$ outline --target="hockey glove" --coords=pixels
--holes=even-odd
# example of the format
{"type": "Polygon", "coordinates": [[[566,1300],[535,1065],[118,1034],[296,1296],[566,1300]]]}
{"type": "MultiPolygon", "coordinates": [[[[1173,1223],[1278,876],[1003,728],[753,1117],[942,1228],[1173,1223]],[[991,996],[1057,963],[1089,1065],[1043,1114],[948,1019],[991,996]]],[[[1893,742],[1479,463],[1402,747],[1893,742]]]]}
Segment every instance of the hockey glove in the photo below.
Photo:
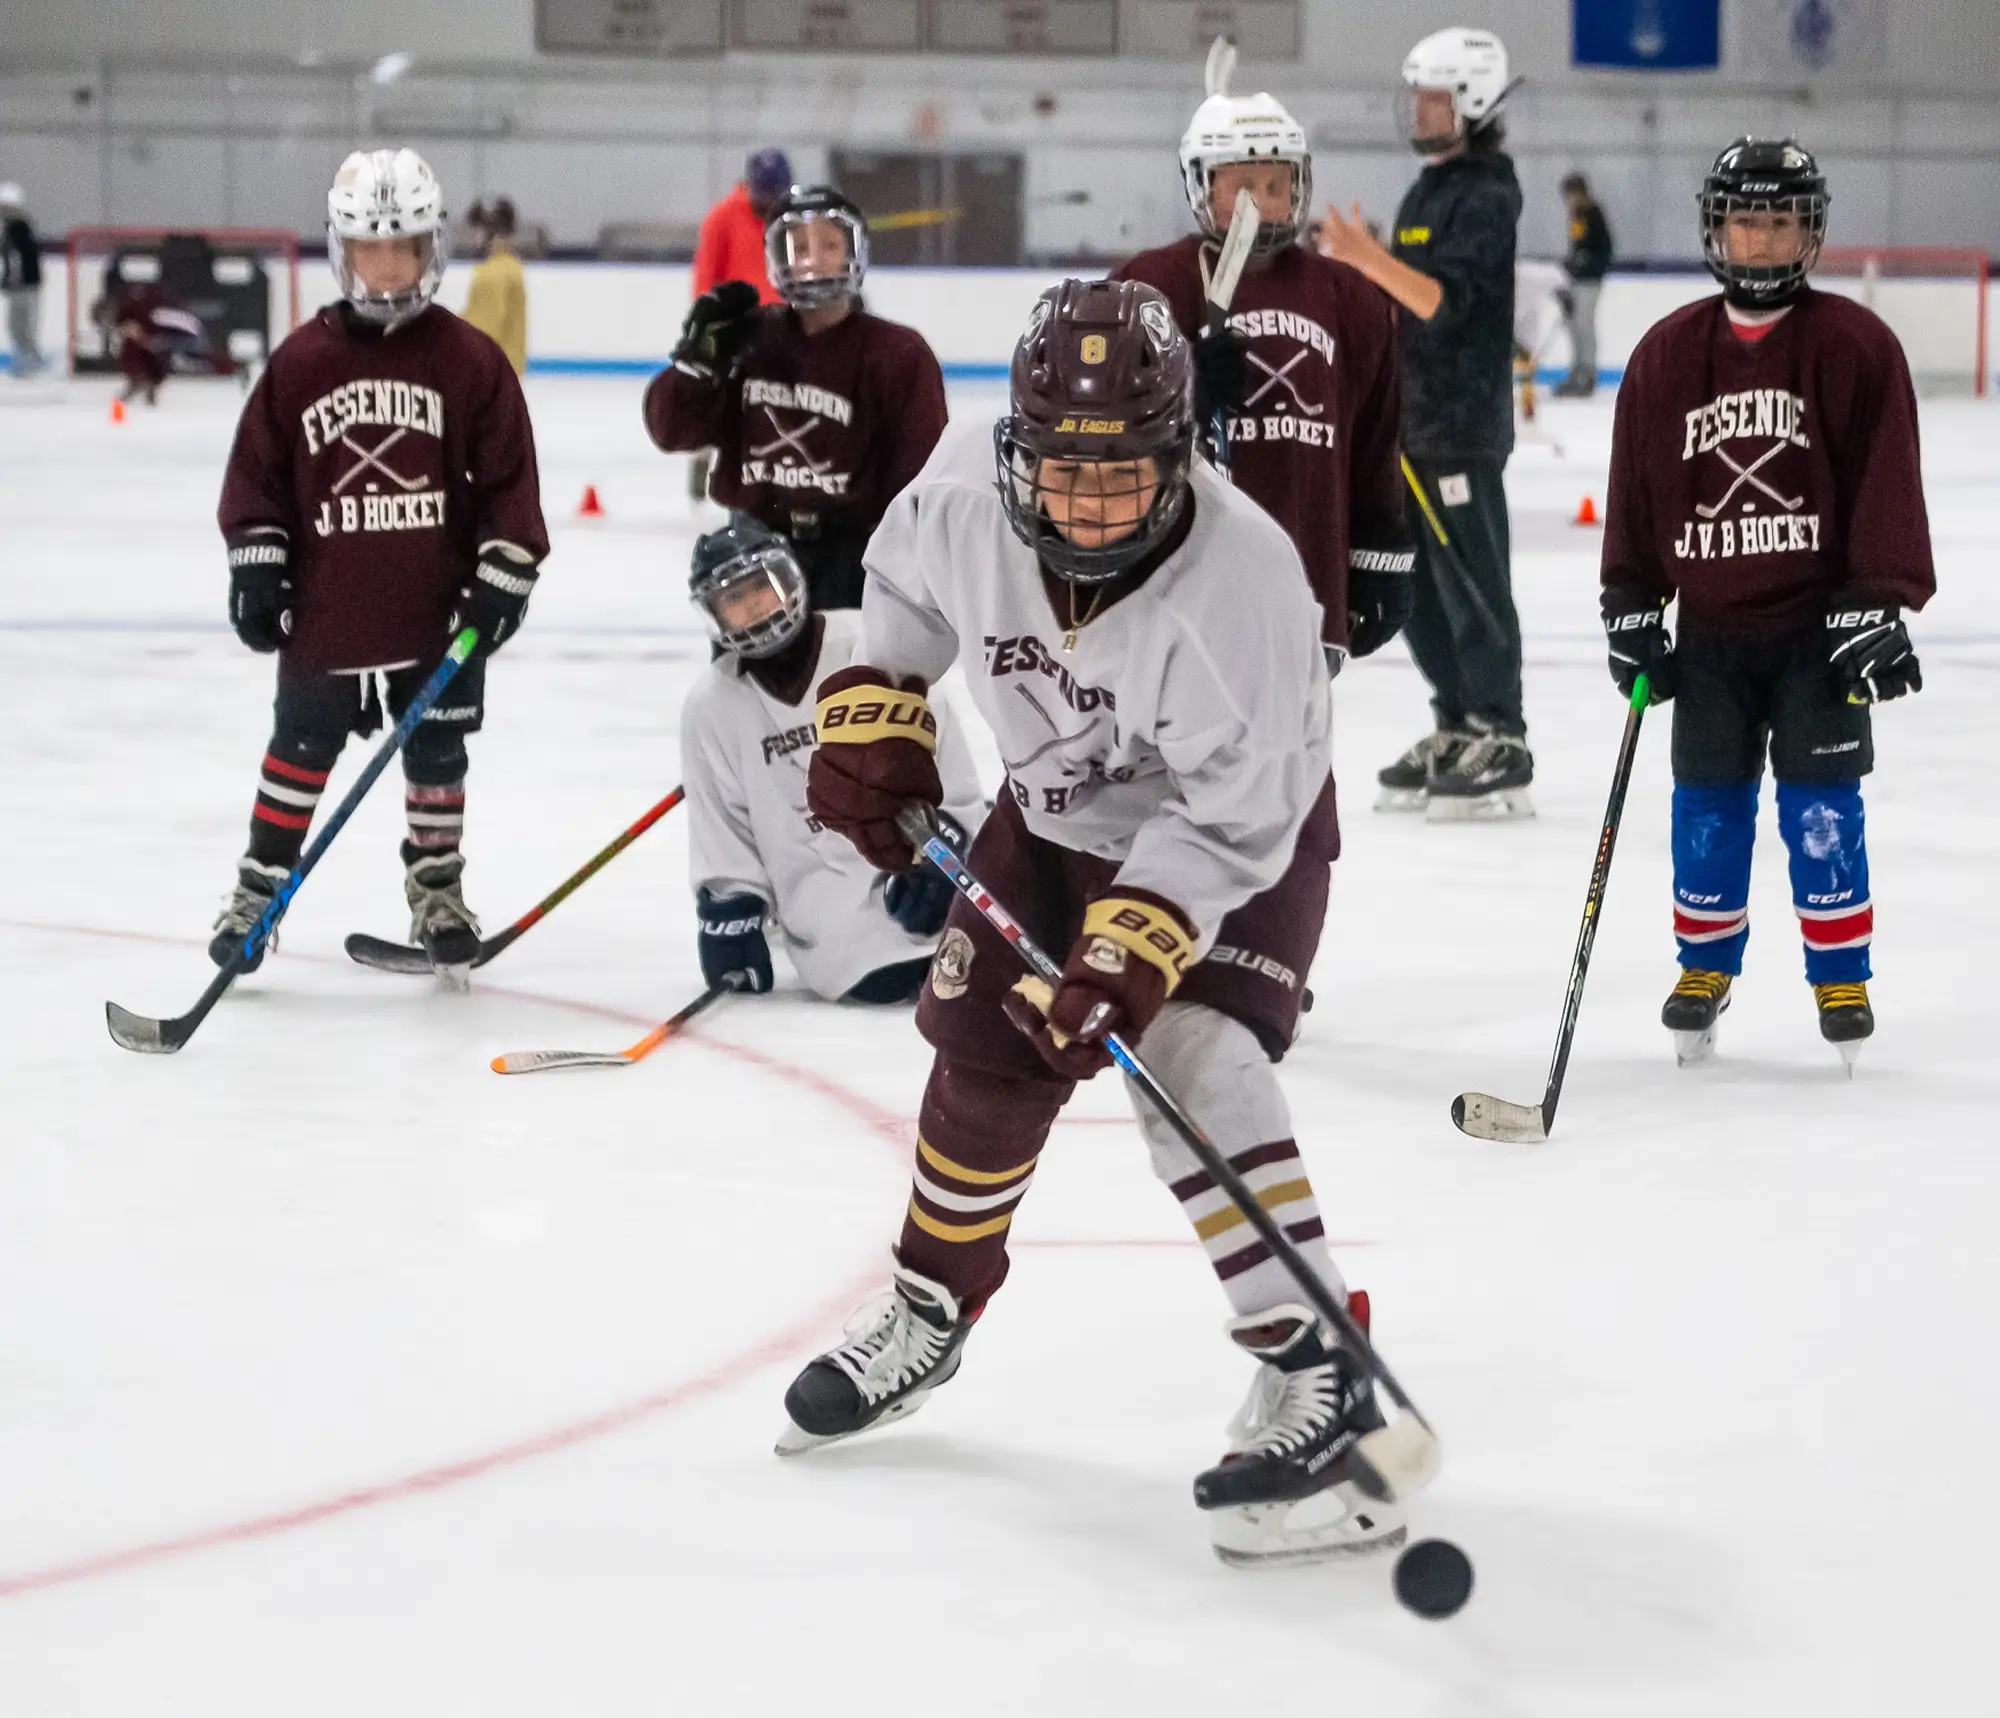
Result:
{"type": "Polygon", "coordinates": [[[1194,373],[1194,411],[1197,424],[1207,425],[1218,412],[1231,416],[1243,410],[1248,389],[1248,339],[1237,331],[1226,327],[1217,331],[1204,331],[1190,342],[1194,373]]]}
{"type": "Polygon", "coordinates": [[[260,535],[229,545],[230,584],[229,609],[231,624],[240,640],[253,651],[269,654],[282,648],[292,629],[291,591],[288,541],[281,535],[260,535]]]}
{"type": "Polygon", "coordinates": [[[1099,898],[1086,908],[1082,930],[1053,992],[1040,978],[1023,978],[1003,1001],[1003,1009],[1056,1072],[1071,1080],[1087,1079],[1113,1064],[1103,1039],[1115,1032],[1131,1043],[1142,1036],[1193,960],[1195,937],[1178,908],[1153,895],[1136,892],[1099,898]]]}
{"type": "Polygon", "coordinates": [[[1921,671],[1897,603],[1891,599],[1876,599],[1858,591],[1838,594],[1828,609],[1826,621],[1830,661],[1849,704],[1871,704],[1922,690],[1921,671]]]}
{"type": "Polygon", "coordinates": [[[478,630],[479,636],[474,658],[487,657],[520,629],[539,568],[493,545],[480,558],[472,585],[463,595],[447,629],[453,634],[468,624],[478,630]]]}
{"type": "Polygon", "coordinates": [[[1616,589],[1606,589],[1601,596],[1601,609],[1608,642],[1610,672],[1616,686],[1629,701],[1639,673],[1647,675],[1651,705],[1669,702],[1675,694],[1675,669],[1672,639],[1664,619],[1665,599],[1616,589]]]}
{"type": "Polygon", "coordinates": [[[883,872],[906,872],[913,865],[914,851],[895,823],[898,816],[913,800],[937,809],[944,793],[934,757],[938,731],[925,697],[925,682],[914,678],[897,687],[878,669],[856,665],[830,676],[820,685],[816,714],[817,744],[808,769],[807,806],[813,817],[848,838],[868,862],[883,872]]]}
{"type": "MultiPolygon", "coordinates": [[[[950,880],[929,863],[921,861],[912,870],[897,872],[886,879],[882,903],[887,914],[909,934],[921,937],[935,936],[942,929],[957,891],[950,880]]],[[[940,813],[937,819],[939,835],[956,851],[963,855],[966,836],[954,820],[940,813]]]]}
{"type": "Polygon", "coordinates": [[[767,906],[762,899],[749,893],[716,899],[705,887],[698,891],[698,955],[704,982],[712,988],[731,987],[753,994],[765,994],[773,988],[773,973],[763,925],[767,906]]]}
{"type": "Polygon", "coordinates": [[[1357,658],[1366,657],[1392,640],[1408,622],[1414,605],[1413,552],[1406,548],[1398,550],[1353,550],[1348,585],[1349,654],[1357,658]]]}
{"type": "Polygon", "coordinates": [[[755,287],[746,282],[730,280],[694,300],[671,358],[674,364],[706,381],[715,381],[726,373],[747,340],[760,297],[755,287]]]}

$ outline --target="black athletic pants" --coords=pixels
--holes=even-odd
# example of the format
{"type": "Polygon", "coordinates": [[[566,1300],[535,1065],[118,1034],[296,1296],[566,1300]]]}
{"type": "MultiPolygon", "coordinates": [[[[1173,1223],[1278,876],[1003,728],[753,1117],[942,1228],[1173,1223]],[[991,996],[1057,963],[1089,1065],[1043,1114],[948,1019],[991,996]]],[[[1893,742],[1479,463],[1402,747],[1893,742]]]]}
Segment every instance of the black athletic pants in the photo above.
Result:
{"type": "Polygon", "coordinates": [[[1504,459],[1446,460],[1411,459],[1410,464],[1449,542],[1442,545],[1414,495],[1407,497],[1409,523],[1417,545],[1413,611],[1405,630],[1413,658],[1432,688],[1434,712],[1440,727],[1462,728],[1470,718],[1508,734],[1524,734],[1521,633],[1511,587],[1509,520],[1503,482],[1504,459]]]}

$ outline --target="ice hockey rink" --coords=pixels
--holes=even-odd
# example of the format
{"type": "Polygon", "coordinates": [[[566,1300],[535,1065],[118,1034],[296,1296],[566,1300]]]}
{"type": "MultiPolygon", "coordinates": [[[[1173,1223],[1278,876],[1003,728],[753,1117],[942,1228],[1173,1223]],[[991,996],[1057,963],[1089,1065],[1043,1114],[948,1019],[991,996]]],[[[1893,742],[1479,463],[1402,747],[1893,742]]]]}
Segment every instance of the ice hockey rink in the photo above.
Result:
{"type": "MultiPolygon", "coordinates": [[[[1217,1564],[1189,1492],[1249,1381],[1213,1281],[1107,1075],[1078,1094],[1018,1221],[1014,1276],[975,1332],[962,1376],[905,1426],[791,1463],[772,1457],[784,1383],[885,1277],[927,1057],[909,1017],[775,997],[727,1003],[639,1067],[502,1080],[486,1064],[505,1049],[621,1047],[698,991],[681,822],[672,816],[457,997],[349,964],[346,933],[402,934],[397,793],[377,790],[300,893],[272,957],[173,1059],[124,1055],[105,1037],[103,1001],[174,1014],[210,975],[201,946],[240,849],[268,719],[271,667],[230,635],[213,505],[239,395],[227,384],[182,383],[114,428],[105,383],[0,414],[0,809],[0,960],[0,1710],[15,1718],[777,1713],[1188,1714],[1252,1711],[1512,1718],[1981,1709],[2000,1518],[1995,1014],[2000,816],[1989,788],[1999,670],[2000,408],[1927,401],[1922,432],[1942,594],[1913,624],[1927,689],[1880,712],[1871,817],[1880,1029],[1851,1080],[1817,1035],[1767,797],[1748,966],[1712,1068],[1679,1072],[1656,1011],[1671,982],[1665,715],[1648,719],[1560,1121],[1544,1147],[1484,1145],[1454,1132],[1447,1105],[1464,1088],[1539,1096],[1622,720],[1594,611],[1596,532],[1569,522],[1584,494],[1602,506],[1611,404],[1555,402],[1509,469],[1539,817],[1523,826],[1437,827],[1371,812],[1372,774],[1425,726],[1424,690],[1400,643],[1339,679],[1336,746],[1347,830],[1307,1026],[1283,1073],[1342,1268],[1372,1292],[1380,1346],[1442,1433],[1446,1466],[1413,1521],[1470,1551],[1479,1587],[1456,1621],[1426,1624],[1393,1603],[1387,1561],[1246,1574],[1217,1564]]],[[[468,895],[493,930],[533,902],[675,782],[678,702],[708,654],[682,594],[695,513],[682,466],[645,443],[632,377],[530,379],[554,548],[525,632],[497,659],[470,782],[468,895]],[[573,516],[589,482],[607,517],[573,516]]],[[[992,386],[956,388],[955,414],[992,414],[992,386]]]]}

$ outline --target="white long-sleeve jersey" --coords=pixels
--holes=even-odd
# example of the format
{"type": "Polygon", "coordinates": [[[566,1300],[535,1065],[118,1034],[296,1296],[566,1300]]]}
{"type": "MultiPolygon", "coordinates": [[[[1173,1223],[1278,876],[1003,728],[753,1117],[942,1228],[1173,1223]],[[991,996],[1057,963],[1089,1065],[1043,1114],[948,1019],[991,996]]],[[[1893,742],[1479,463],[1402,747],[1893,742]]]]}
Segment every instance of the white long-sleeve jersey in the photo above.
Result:
{"type": "Polygon", "coordinates": [[[860,660],[890,673],[936,680],[956,660],[999,744],[1015,799],[1034,834],[1070,849],[1121,862],[1120,881],[1170,899],[1192,919],[1204,953],[1225,914],[1276,883],[1290,864],[1300,828],[1330,775],[1330,686],[1320,643],[1320,616],[1295,547],[1278,524],[1199,460],[1190,479],[1196,514],[1185,541],[1141,586],[1082,627],[1067,650],[1068,617],[1052,610],[1035,553],[1012,533],[997,492],[990,425],[953,424],[916,480],[893,503],[869,545],[860,660]]]}
{"type": "MultiPolygon", "coordinates": [[[[937,937],[913,937],[888,916],[881,902],[885,880],[842,836],[819,825],[806,808],[807,771],[815,741],[812,685],[857,661],[862,618],[852,611],[827,611],[818,663],[799,705],[787,705],[765,692],[734,657],[722,656],[695,682],[684,703],[681,724],[682,769],[689,816],[691,886],[719,896],[754,894],[768,904],[774,926],[801,979],[817,994],[836,999],[867,974],[885,965],[921,958],[935,949],[937,937]]],[[[985,803],[965,740],[947,710],[940,710],[937,761],[946,792],[945,808],[971,835],[985,816],[985,803]]]]}

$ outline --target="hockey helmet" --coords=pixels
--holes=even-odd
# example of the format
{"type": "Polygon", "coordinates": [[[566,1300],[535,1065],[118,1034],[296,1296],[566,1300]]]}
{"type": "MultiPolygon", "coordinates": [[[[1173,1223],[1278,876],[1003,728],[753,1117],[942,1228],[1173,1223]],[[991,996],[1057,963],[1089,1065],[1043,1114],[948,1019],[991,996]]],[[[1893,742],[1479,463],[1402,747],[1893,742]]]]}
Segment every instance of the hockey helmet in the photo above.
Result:
{"type": "Polygon", "coordinates": [[[1128,281],[1070,279],[1042,293],[1012,357],[1010,412],[994,426],[998,485],[1008,521],[1019,539],[1034,548],[1050,571],[1073,584],[1101,584],[1132,569],[1172,531],[1184,504],[1194,437],[1191,352],[1163,296],[1151,286],[1128,281]]]}
{"type": "Polygon", "coordinates": [[[1445,151],[1462,138],[1494,123],[1500,106],[1512,88],[1505,45],[1490,31],[1454,26],[1425,37],[1411,49],[1402,66],[1403,89],[1399,103],[1399,125],[1404,136],[1419,153],[1431,155],[1445,151]],[[1421,129],[1418,97],[1425,92],[1449,92],[1452,101],[1453,131],[1443,135],[1421,129]]]}
{"type": "Polygon", "coordinates": [[[1312,204],[1312,165],[1305,130],[1279,101],[1265,93],[1239,97],[1212,93],[1197,109],[1179,144],[1184,190],[1202,234],[1219,243],[1227,232],[1228,214],[1218,219],[1213,208],[1213,173],[1220,166],[1249,162],[1275,162],[1291,165],[1293,183],[1291,218],[1284,222],[1260,222],[1252,254],[1269,257],[1301,240],[1309,221],[1312,204]]]}
{"type": "Polygon", "coordinates": [[[1723,149],[1708,172],[1697,200],[1701,213],[1704,260],[1711,274],[1724,286],[1727,301],[1747,310],[1774,309],[1795,298],[1818,259],[1824,239],[1831,194],[1813,155],[1794,141],[1743,137],[1723,149]],[[1798,239],[1794,255],[1785,259],[1732,260],[1729,230],[1732,219],[1751,214],[1795,217],[1798,239]]]}
{"type": "Polygon", "coordinates": [[[427,163],[410,148],[352,152],[343,162],[328,194],[327,244],[329,257],[343,296],[358,316],[392,330],[420,314],[436,293],[445,266],[444,211],[441,188],[427,163]],[[352,240],[415,239],[419,247],[419,272],[413,285],[386,293],[370,289],[356,272],[350,246],[352,240]]]}
{"type": "Polygon", "coordinates": [[[766,260],[770,279],[787,304],[800,309],[816,307],[859,296],[868,263],[867,224],[857,204],[832,187],[823,185],[792,188],[765,227],[766,260]],[[841,254],[835,255],[827,239],[836,233],[841,239],[841,254]]]}
{"type": "Polygon", "coordinates": [[[701,536],[694,546],[689,593],[712,641],[723,650],[742,658],[763,659],[780,653],[799,635],[811,613],[806,579],[786,539],[752,517],[739,513],[723,529],[701,536]]]}

